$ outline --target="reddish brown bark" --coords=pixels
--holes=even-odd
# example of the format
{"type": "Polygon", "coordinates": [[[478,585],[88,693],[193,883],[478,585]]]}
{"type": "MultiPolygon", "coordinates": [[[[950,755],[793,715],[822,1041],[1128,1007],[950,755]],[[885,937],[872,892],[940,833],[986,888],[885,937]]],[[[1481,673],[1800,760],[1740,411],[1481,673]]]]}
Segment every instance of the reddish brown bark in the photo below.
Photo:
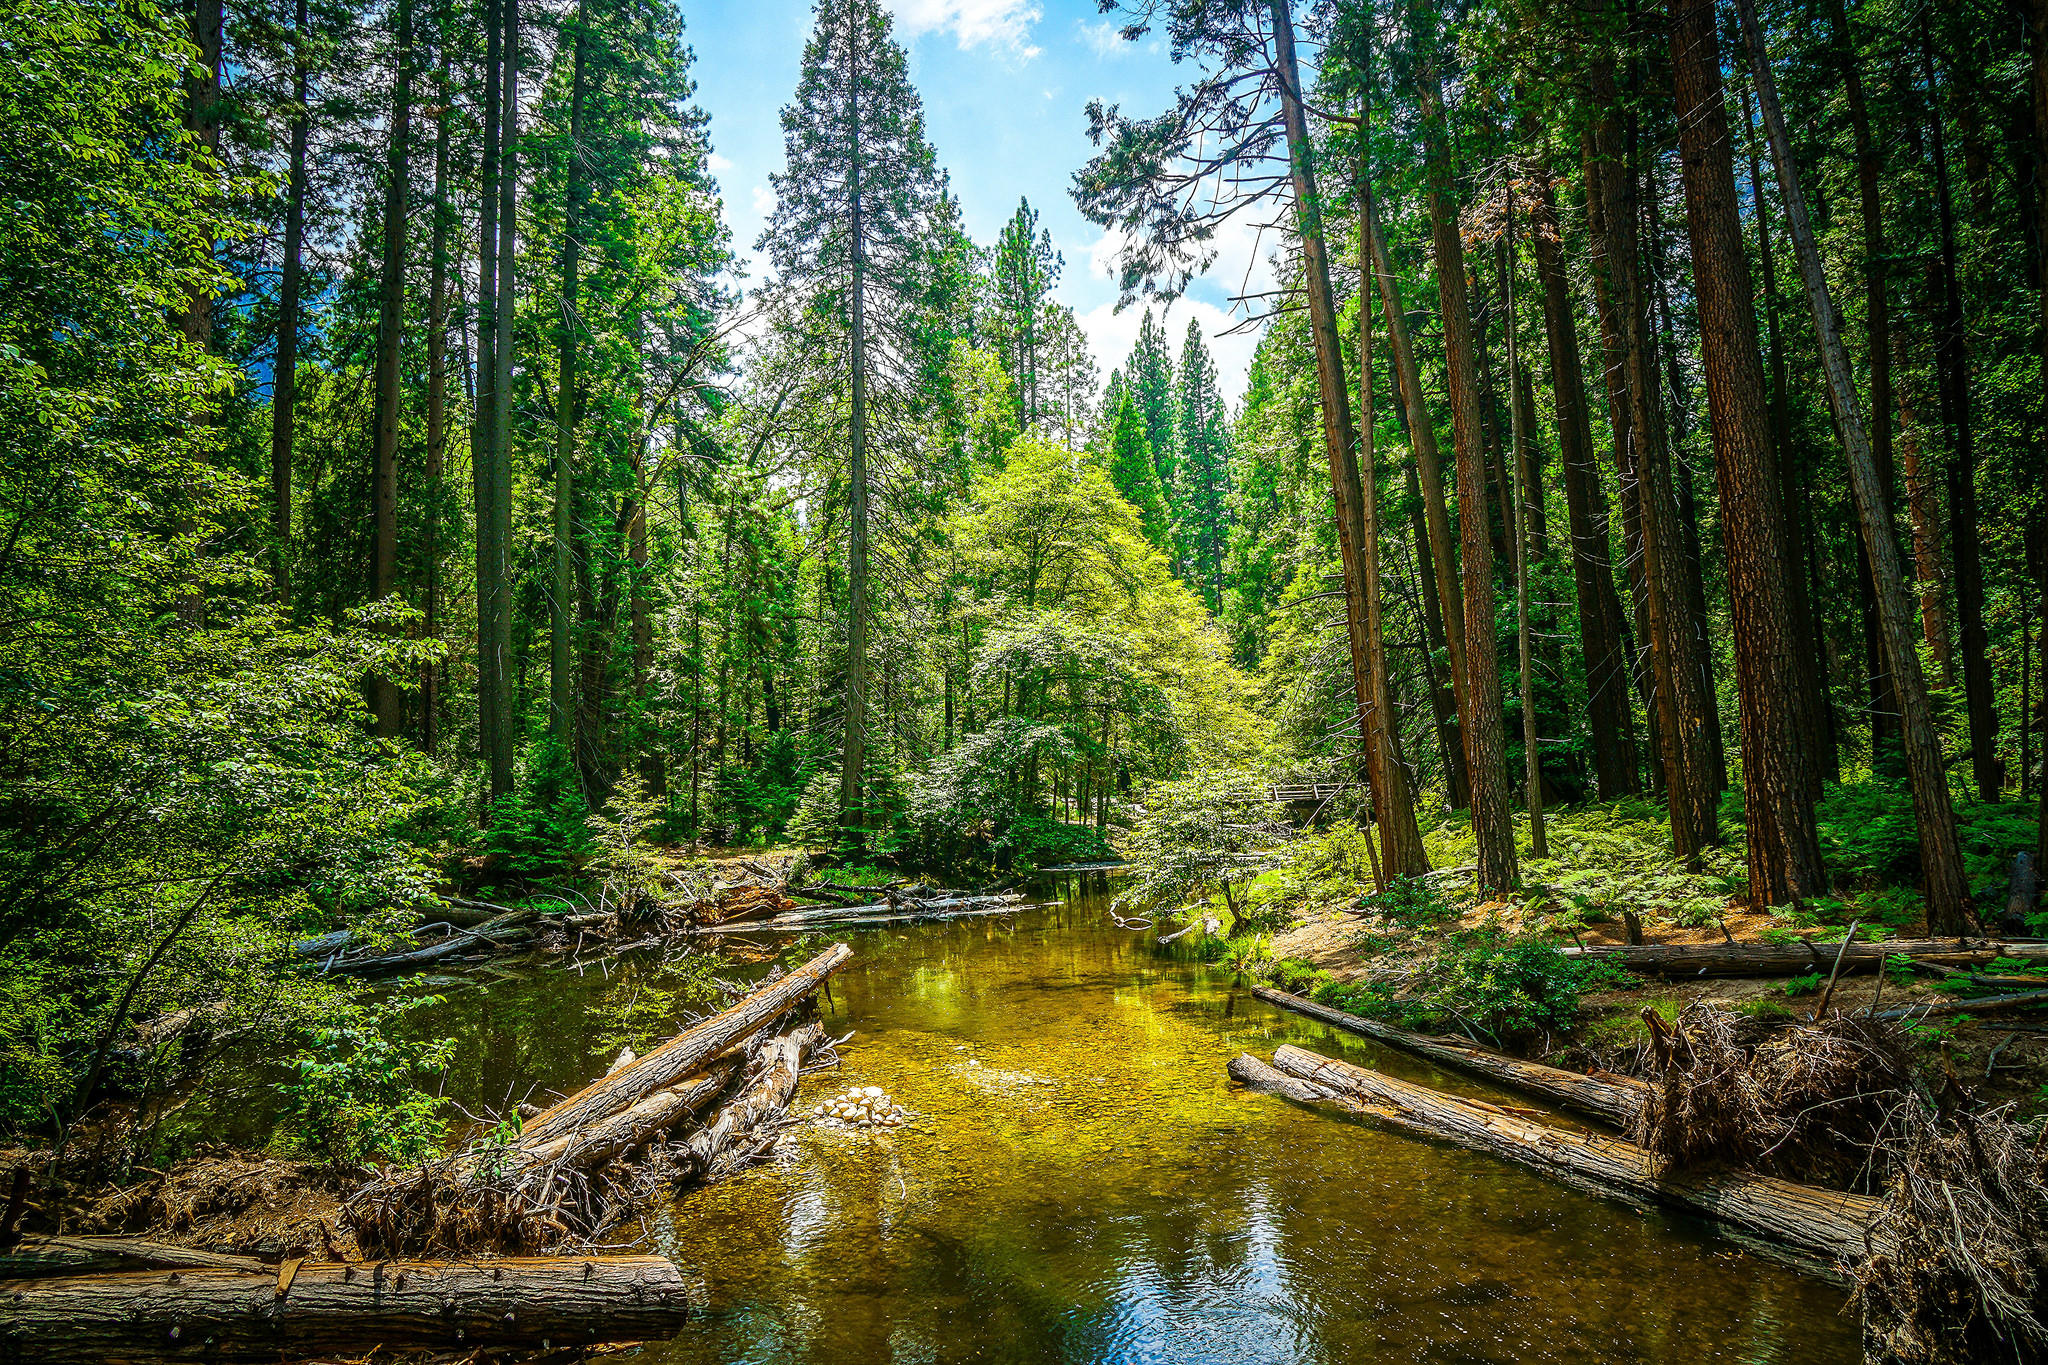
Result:
{"type": "Polygon", "coordinates": [[[1594,768],[1600,797],[1607,799],[1639,790],[1625,655],[1621,643],[1621,608],[1610,561],[1608,511],[1591,436],[1584,379],[1563,261],[1563,248],[1553,187],[1548,177],[1541,177],[1535,220],[1531,225],[1532,247],[1543,296],[1544,321],[1572,553],[1572,565],[1586,678],[1594,768]]]}
{"type": "Polygon", "coordinates": [[[1435,67],[1426,63],[1418,77],[1422,120],[1429,167],[1427,200],[1431,221],[1453,420],[1460,527],[1466,666],[1461,712],[1477,848],[1477,883],[1483,890],[1504,891],[1516,885],[1518,873],[1509,802],[1494,613],[1491,542],[1486,518],[1487,476],[1478,373],[1466,287],[1465,259],[1451,189],[1451,173],[1443,125],[1441,88],[1435,67]]]}
{"type": "Polygon", "coordinates": [[[1783,517],[1751,284],[1735,186],[1712,0],[1673,0],[1669,25],[1673,80],[1697,304],[1730,589],[1732,630],[1740,708],[1750,904],[1759,909],[1803,901],[1825,892],[1826,884],[1797,712],[1796,661],[1784,582],[1783,517]]]}

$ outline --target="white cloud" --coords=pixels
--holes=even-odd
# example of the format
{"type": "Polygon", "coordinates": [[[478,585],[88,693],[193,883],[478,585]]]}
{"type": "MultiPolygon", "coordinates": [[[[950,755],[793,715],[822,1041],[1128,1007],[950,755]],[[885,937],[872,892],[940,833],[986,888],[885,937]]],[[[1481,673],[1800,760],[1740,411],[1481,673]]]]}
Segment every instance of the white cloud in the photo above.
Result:
{"type": "Polygon", "coordinates": [[[754,213],[764,221],[772,216],[778,202],[778,195],[769,185],[755,185],[751,191],[751,200],[754,213]]]}
{"type": "MultiPolygon", "coordinates": [[[[1272,288],[1273,272],[1268,260],[1276,244],[1270,234],[1263,235],[1248,218],[1226,220],[1211,243],[1218,258],[1190,287],[1190,293],[1165,310],[1165,320],[1177,354],[1190,316],[1200,324],[1217,365],[1222,390],[1233,404],[1240,398],[1262,326],[1240,331],[1247,308],[1230,306],[1229,300],[1240,293],[1253,294],[1272,288]]],[[[1076,312],[1105,379],[1110,369],[1121,368],[1135,340],[1144,305],[1142,301],[1117,312],[1112,301],[1076,312]]],[[[1099,297],[1104,285],[1113,288],[1118,275],[1117,260],[1126,236],[1112,228],[1085,249],[1086,273],[1093,279],[1088,294],[1099,297]]],[[[1248,309],[1254,314],[1266,311],[1270,301],[1254,299],[1248,309]]]]}
{"type": "Polygon", "coordinates": [[[906,36],[915,37],[927,32],[952,33],[962,51],[985,44],[1005,48],[1026,61],[1039,55],[1040,49],[1029,41],[1033,27],[1042,17],[1042,9],[1032,0],[889,0],[889,7],[901,22],[906,36]]]}
{"type": "Polygon", "coordinates": [[[1075,27],[1082,40],[1099,60],[1126,54],[1134,45],[1126,42],[1121,36],[1121,26],[1111,19],[1104,19],[1093,24],[1083,20],[1076,20],[1075,27]]]}
{"type": "Polygon", "coordinates": [[[714,174],[722,174],[732,168],[734,164],[730,159],[714,151],[708,158],[707,163],[708,169],[714,174]]]}
{"type": "MultiPolygon", "coordinates": [[[[1164,308],[1162,318],[1176,358],[1180,352],[1190,317],[1199,324],[1218,370],[1219,384],[1227,401],[1234,406],[1241,398],[1261,329],[1231,332],[1243,319],[1209,302],[1183,298],[1164,308]]],[[[1117,313],[1113,303],[1105,303],[1076,316],[1088,339],[1104,383],[1111,371],[1123,368],[1136,339],[1145,305],[1138,302],[1117,313]]],[[[1162,313],[1162,305],[1155,301],[1150,305],[1155,313],[1162,313]]]]}

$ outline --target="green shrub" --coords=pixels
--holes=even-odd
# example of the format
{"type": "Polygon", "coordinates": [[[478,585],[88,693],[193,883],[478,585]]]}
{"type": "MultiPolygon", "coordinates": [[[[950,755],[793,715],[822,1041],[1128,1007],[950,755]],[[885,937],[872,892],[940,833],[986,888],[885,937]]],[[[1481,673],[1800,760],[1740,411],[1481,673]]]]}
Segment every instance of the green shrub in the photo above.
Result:
{"type": "Polygon", "coordinates": [[[525,782],[495,804],[485,836],[485,847],[498,874],[521,880],[562,877],[572,872],[590,853],[594,844],[586,823],[590,814],[569,752],[550,734],[534,745],[525,782]]]}
{"type": "Polygon", "coordinates": [[[1343,1010],[1413,1028],[1464,1025],[1500,1042],[1548,1030],[1564,1030],[1575,1024],[1582,997],[1591,991],[1635,985],[1635,977],[1610,963],[1572,959],[1543,939],[1490,927],[1455,934],[1422,964],[1410,993],[1399,998],[1382,982],[1330,983],[1316,991],[1315,998],[1343,1010]]]}
{"type": "MultiPolygon", "coordinates": [[[[1918,838],[1910,795],[1902,781],[1891,776],[1875,776],[1853,784],[1828,786],[1815,811],[1825,857],[1834,873],[1893,886],[1911,886],[1919,880],[1918,838]]],[[[1960,797],[1955,803],[1959,839],[1971,884],[1979,889],[2004,883],[2014,849],[2031,847],[2036,833],[2032,809],[2022,802],[1980,802],[1960,797]]]]}
{"type": "Polygon", "coordinates": [[[1781,1001],[1767,997],[1761,997],[1741,1003],[1737,1008],[1736,1013],[1764,1022],[1776,1022],[1790,1020],[1797,1017],[1793,1011],[1781,1001]]]}
{"type": "Polygon", "coordinates": [[[442,1141],[441,1100],[419,1090],[414,1082],[444,1070],[453,1052],[454,1040],[405,1038],[398,1024],[411,1011],[444,1003],[440,996],[399,998],[356,1011],[347,1020],[313,1032],[304,1051],[290,1063],[295,1075],[281,1087],[285,1102],[276,1140],[286,1149],[325,1159],[341,1166],[355,1166],[375,1157],[410,1164],[435,1155],[442,1141]]]}
{"type": "Polygon", "coordinates": [[[1366,902],[1374,913],[1396,926],[1407,929],[1424,929],[1437,926],[1458,917],[1459,912],[1427,878],[1417,877],[1396,877],[1389,884],[1387,890],[1369,897],[1366,902]]]}
{"type": "Polygon", "coordinates": [[[1328,979],[1328,973],[1301,959],[1283,958],[1272,962],[1267,969],[1267,976],[1278,988],[1293,993],[1298,993],[1305,987],[1313,986],[1328,979]]]}
{"type": "Polygon", "coordinates": [[[1826,978],[1820,973],[1816,971],[1786,979],[1782,984],[1782,990],[1787,997],[1797,997],[1812,994],[1820,990],[1826,978]]]}

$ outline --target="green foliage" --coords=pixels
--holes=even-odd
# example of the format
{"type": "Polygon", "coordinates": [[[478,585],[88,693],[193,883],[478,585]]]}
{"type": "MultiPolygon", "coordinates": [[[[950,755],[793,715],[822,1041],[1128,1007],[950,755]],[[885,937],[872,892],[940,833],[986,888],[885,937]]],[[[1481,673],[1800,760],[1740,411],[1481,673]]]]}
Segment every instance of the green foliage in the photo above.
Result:
{"type": "Polygon", "coordinates": [[[453,1052],[453,1040],[420,1040],[401,1037],[400,1021],[414,1011],[446,1003],[438,996],[396,998],[353,1011],[329,1026],[314,1030],[304,1051],[290,1063],[295,1076],[281,1087],[286,1102],[277,1138],[284,1149],[321,1158],[349,1168],[377,1158],[410,1165],[437,1153],[443,1140],[442,1101],[421,1091],[416,1083],[445,1069],[453,1052]]]}
{"type": "MultiPolygon", "coordinates": [[[[1918,841],[1910,794],[1901,780],[1883,775],[1827,788],[1816,811],[1823,852],[1833,873],[1865,882],[1904,887],[1915,885],[1919,875],[1918,841]]],[[[1959,798],[1955,802],[1959,838],[1971,885],[1979,891],[2003,887],[2014,850],[2032,847],[2036,832],[2033,813],[2023,802],[1988,803],[1959,798]]]]}
{"type": "Polygon", "coordinates": [[[616,783],[604,809],[585,820],[593,848],[585,872],[597,882],[605,902],[631,913],[651,908],[661,900],[658,882],[661,865],[653,850],[652,840],[662,821],[662,803],[648,795],[638,773],[629,771],[616,783]]]}
{"type": "Polygon", "coordinates": [[[1399,995],[1388,982],[1334,983],[1318,989],[1314,998],[1349,1012],[1384,1019],[1409,1028],[1440,1028],[1459,1023],[1500,1043],[1539,1032],[1562,1031],[1575,1025],[1581,997],[1594,990],[1626,988],[1635,984],[1633,977],[1609,963],[1568,958],[1558,948],[1536,937],[1489,927],[1454,934],[1418,964],[1413,979],[1399,995]]]}
{"type": "Polygon", "coordinates": [[[567,877],[583,864],[595,847],[580,780],[569,754],[552,735],[543,735],[531,749],[525,782],[495,805],[483,842],[496,874],[517,881],[567,877]]]}
{"type": "Polygon", "coordinates": [[[1246,908],[1248,884],[1262,871],[1277,864],[1290,834],[1263,781],[1251,775],[1210,771],[1182,781],[1154,783],[1146,792],[1146,812],[1128,841],[1132,876],[1115,900],[1119,907],[1173,914],[1204,905],[1212,894],[1221,895],[1233,935],[1246,908]]]}
{"type": "Polygon", "coordinates": [[[1788,978],[1781,984],[1785,996],[1794,998],[1815,993],[1820,990],[1826,979],[1822,973],[1817,971],[1788,978]]]}
{"type": "Polygon", "coordinates": [[[1328,973],[1303,960],[1290,958],[1283,958],[1272,961],[1266,970],[1266,976],[1277,988],[1292,993],[1300,993],[1306,988],[1318,988],[1330,978],[1328,973]]]}
{"type": "Polygon", "coordinates": [[[1377,916],[1398,928],[1413,930],[1433,928],[1458,917],[1460,911],[1446,901],[1433,882],[1423,877],[1397,877],[1391,881],[1386,891],[1370,896],[1365,902],[1377,916]]]}

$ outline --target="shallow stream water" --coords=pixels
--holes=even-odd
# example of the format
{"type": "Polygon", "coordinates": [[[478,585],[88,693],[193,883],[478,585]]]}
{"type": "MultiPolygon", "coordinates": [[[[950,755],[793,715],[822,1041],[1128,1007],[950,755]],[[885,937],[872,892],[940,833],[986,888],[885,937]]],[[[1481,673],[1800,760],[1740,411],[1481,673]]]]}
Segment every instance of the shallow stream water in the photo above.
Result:
{"type": "MultiPolygon", "coordinates": [[[[684,1196],[621,1235],[672,1257],[690,1280],[704,1315],[676,1341],[647,1349],[660,1362],[1266,1362],[1852,1362],[1861,1358],[1840,1291],[1730,1248],[1683,1222],[1592,1201],[1481,1156],[1411,1140],[1232,1087],[1224,1063],[1243,1050],[1263,1058],[1285,1041],[1451,1088],[1472,1088],[1403,1056],[1260,1003],[1203,965],[1170,959],[1108,918],[1101,889],[1064,888],[1058,905],[1014,917],[852,931],[854,956],[821,1011],[835,1036],[853,1030],[841,1070],[806,1077],[797,1108],[854,1085],[879,1085],[915,1116],[900,1130],[793,1129],[779,1161],[684,1196]]],[[[570,1090],[607,1065],[622,1043],[666,1036],[675,1005],[673,972],[626,962],[578,977],[551,971],[453,993],[429,1026],[460,1039],[450,1095],[494,1106],[533,1083],[570,1090]]]]}

